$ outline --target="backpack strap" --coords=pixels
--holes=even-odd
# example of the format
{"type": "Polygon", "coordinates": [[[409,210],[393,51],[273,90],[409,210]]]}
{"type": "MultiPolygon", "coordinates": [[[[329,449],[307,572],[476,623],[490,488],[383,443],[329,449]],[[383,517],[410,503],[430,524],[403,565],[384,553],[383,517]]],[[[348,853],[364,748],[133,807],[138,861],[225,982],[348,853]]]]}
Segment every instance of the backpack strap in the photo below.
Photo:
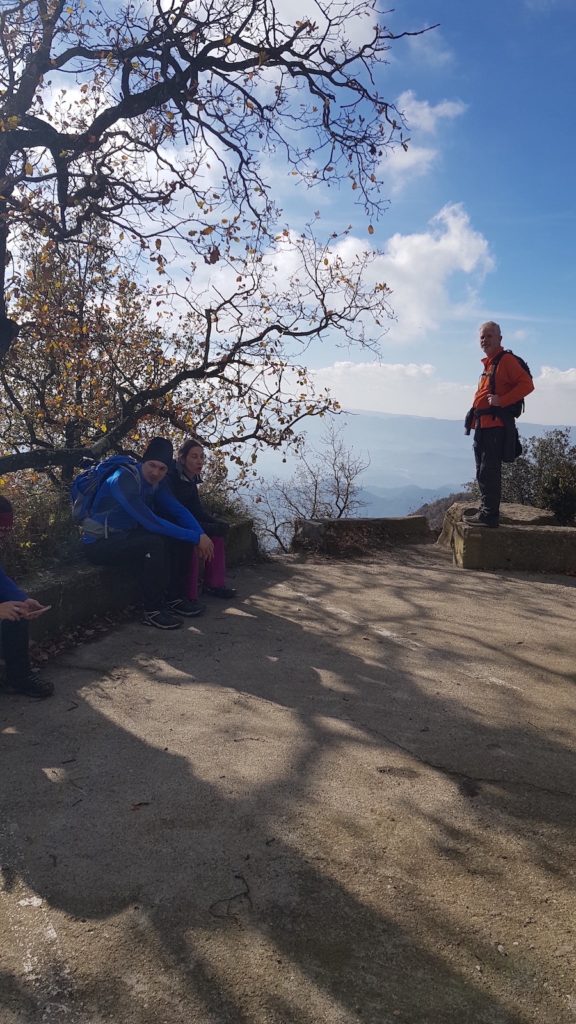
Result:
{"type": "Polygon", "coordinates": [[[503,350],[497,354],[494,359],[491,366],[491,371],[489,377],[489,391],[491,395],[496,393],[496,371],[502,357],[506,354],[514,355],[508,350],[503,350]]]}

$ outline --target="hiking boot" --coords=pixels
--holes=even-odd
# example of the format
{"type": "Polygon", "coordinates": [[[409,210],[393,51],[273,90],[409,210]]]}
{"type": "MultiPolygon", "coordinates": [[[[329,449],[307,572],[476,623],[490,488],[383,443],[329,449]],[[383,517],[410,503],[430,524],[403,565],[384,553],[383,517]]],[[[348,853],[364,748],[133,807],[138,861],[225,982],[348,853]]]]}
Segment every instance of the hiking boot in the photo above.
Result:
{"type": "Polygon", "coordinates": [[[195,600],[181,598],[169,602],[169,609],[171,613],[175,613],[178,615],[188,617],[195,617],[204,613],[206,606],[195,600]]]}
{"type": "Polygon", "coordinates": [[[40,700],[45,699],[53,695],[54,691],[54,687],[53,683],[40,677],[36,672],[30,671],[27,676],[21,679],[11,681],[6,679],[2,684],[1,687],[4,692],[23,695],[40,700]]]}
{"type": "Polygon", "coordinates": [[[236,589],[224,586],[219,587],[215,587],[204,585],[203,589],[203,593],[214,597],[226,599],[231,599],[236,597],[237,593],[236,589]]]}
{"type": "Polygon", "coordinates": [[[498,528],[499,524],[499,520],[487,516],[482,512],[475,513],[477,514],[463,517],[466,525],[477,526],[487,528],[498,528]]]}
{"type": "Polygon", "coordinates": [[[165,630],[172,630],[180,628],[182,624],[181,620],[176,617],[170,610],[163,608],[163,609],[151,611],[146,611],[142,621],[146,624],[165,630]]]}

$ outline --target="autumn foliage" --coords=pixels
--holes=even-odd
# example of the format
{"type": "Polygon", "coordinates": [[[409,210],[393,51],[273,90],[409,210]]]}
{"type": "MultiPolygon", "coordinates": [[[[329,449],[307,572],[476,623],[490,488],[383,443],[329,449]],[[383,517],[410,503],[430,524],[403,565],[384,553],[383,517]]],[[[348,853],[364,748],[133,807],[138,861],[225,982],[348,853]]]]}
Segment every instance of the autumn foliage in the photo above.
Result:
{"type": "Polygon", "coordinates": [[[303,417],[330,409],[329,397],[315,394],[303,364],[307,344],[327,336],[350,343],[374,345],[388,313],[388,289],[369,272],[375,254],[368,243],[360,245],[350,226],[323,235],[318,215],[296,230],[284,222],[275,197],[275,176],[280,172],[304,188],[347,188],[357,202],[365,238],[387,203],[380,191],[380,166],[387,146],[405,143],[401,117],[377,89],[375,74],[395,37],[378,19],[370,2],[328,4],[311,19],[283,17],[281,4],[260,0],[226,3],[157,0],[156,4],[116,6],[59,0],[15,0],[0,11],[0,352],[4,352],[2,434],[9,454],[0,459],[0,469],[72,467],[86,450],[96,456],[132,440],[149,421],[168,422],[177,429],[204,428],[208,438],[222,445],[278,444],[290,437],[303,417]],[[348,34],[362,24],[365,28],[354,44],[348,34]]]}

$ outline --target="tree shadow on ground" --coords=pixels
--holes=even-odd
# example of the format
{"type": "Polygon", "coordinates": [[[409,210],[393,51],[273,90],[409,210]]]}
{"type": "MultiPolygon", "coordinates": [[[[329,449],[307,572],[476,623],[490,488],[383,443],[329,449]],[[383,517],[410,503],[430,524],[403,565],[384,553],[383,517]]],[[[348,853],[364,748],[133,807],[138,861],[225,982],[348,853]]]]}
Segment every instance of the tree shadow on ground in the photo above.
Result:
{"type": "MultiPolygon", "coordinates": [[[[238,612],[215,614],[186,636],[141,640],[137,625],[124,631],[121,658],[113,636],[62,659],[63,680],[57,703],[39,708],[5,701],[8,726],[4,736],[4,888],[10,896],[24,885],[67,916],[67,932],[97,962],[91,971],[80,955],[63,990],[69,1011],[97,1007],[100,1015],[146,1024],[167,1012],[175,1022],[338,1022],[433,1024],[518,1024],[531,1019],[529,1005],[545,1020],[537,959],[525,951],[516,976],[507,973],[486,932],[468,925],[465,914],[448,913],[449,901],[423,897],[431,859],[459,900],[474,877],[494,896],[509,884],[508,842],[552,879],[567,873],[566,844],[573,842],[574,757],[569,745],[532,731],[527,744],[525,723],[484,719],[437,687],[437,664],[398,637],[358,639],[357,624],[331,614],[320,580],[312,613],[296,611],[293,572],[274,569],[238,612]],[[241,754],[249,743],[262,743],[261,762],[252,775],[241,754]],[[126,695],[125,670],[133,666],[151,685],[126,695]],[[157,724],[154,745],[145,739],[148,714],[157,724]],[[292,588],[286,605],[273,591],[287,582],[292,588]],[[547,787],[542,785],[538,751],[545,751],[547,787]],[[355,800],[363,786],[370,798],[356,813],[355,800]],[[495,828],[503,861],[492,863],[495,828]],[[473,973],[479,960],[490,979],[489,985],[473,973]],[[154,980],[155,994],[137,981],[147,974],[154,980]],[[114,967],[103,972],[102,942],[114,967]],[[118,696],[125,702],[121,723],[114,711],[118,696]],[[207,687],[214,702],[208,713],[203,706],[207,687]],[[326,780],[335,772],[337,796],[326,780]]],[[[5,1007],[32,1024],[45,1020],[46,974],[23,984],[14,971],[4,990],[5,1007]]],[[[549,995],[551,1020],[562,1021],[563,1005],[549,995]]],[[[456,651],[449,671],[458,674],[462,659],[456,651]]],[[[402,600],[424,614],[414,594],[402,600]]]]}

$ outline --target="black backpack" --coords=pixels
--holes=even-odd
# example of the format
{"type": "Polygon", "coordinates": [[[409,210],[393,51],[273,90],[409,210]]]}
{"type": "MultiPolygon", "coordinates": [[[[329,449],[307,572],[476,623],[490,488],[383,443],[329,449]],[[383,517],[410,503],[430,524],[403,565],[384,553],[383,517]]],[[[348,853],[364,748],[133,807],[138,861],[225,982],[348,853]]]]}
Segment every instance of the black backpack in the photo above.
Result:
{"type": "MultiPolygon", "coordinates": [[[[508,354],[513,356],[528,375],[533,379],[530,369],[528,365],[523,358],[514,353],[510,350],[501,350],[494,359],[491,367],[490,382],[489,390],[491,394],[495,394],[495,378],[497,367],[503,355],[508,354]]],[[[525,406],[524,400],[522,399],[513,405],[507,407],[506,411],[517,418],[523,413],[525,406]]]]}

